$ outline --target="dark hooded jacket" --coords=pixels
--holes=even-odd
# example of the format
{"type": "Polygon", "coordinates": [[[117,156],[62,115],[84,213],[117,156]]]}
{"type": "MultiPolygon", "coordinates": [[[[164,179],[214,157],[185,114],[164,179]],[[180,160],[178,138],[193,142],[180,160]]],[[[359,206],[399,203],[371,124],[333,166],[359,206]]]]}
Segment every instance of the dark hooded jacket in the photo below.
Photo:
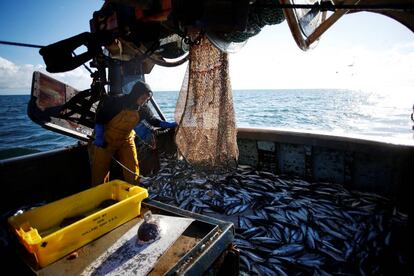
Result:
{"type": "MultiPolygon", "coordinates": [[[[106,124],[111,120],[119,113],[124,109],[137,110],[138,106],[136,103],[137,99],[146,92],[151,91],[148,85],[144,82],[138,81],[134,86],[129,94],[124,95],[108,96],[102,100],[103,101],[99,104],[96,116],[96,124],[106,124]]],[[[145,118],[145,116],[140,112],[141,118],[145,118]]]]}

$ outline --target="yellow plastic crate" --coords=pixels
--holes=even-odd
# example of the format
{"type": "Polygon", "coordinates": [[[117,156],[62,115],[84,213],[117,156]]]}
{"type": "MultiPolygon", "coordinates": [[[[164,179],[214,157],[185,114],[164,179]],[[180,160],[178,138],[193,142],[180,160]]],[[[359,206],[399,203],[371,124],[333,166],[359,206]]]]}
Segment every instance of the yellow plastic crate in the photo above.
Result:
{"type": "Polygon", "coordinates": [[[139,215],[141,207],[141,201],[149,196],[146,189],[141,187],[132,185],[120,180],[114,180],[73,195],[9,218],[8,221],[21,242],[29,252],[34,255],[40,267],[44,267],[70,253],[106,233],[139,215]]]}

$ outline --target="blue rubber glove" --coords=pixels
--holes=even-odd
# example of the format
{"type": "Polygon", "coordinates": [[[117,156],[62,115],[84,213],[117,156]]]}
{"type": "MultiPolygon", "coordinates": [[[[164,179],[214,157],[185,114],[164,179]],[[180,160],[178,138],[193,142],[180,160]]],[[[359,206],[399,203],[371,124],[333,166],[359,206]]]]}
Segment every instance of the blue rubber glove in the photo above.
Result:
{"type": "Polygon", "coordinates": [[[140,139],[146,141],[150,138],[151,131],[145,124],[141,122],[133,129],[135,130],[137,137],[138,135],[140,139]]]}
{"type": "Polygon", "coordinates": [[[173,128],[177,126],[177,124],[178,123],[174,122],[161,121],[160,123],[160,127],[163,128],[173,128]]]}
{"type": "Polygon", "coordinates": [[[104,125],[100,124],[96,124],[95,127],[95,139],[93,143],[95,145],[99,147],[104,147],[105,142],[104,141],[104,125]]]}

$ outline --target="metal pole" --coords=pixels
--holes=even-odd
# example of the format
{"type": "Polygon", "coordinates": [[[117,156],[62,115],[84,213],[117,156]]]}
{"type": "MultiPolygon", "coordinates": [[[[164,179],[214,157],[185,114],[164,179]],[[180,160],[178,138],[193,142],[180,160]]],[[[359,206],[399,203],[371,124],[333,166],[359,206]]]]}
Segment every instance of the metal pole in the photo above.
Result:
{"type": "Polygon", "coordinates": [[[153,97],[151,97],[150,101],[160,118],[164,121],[166,121],[166,119],[164,115],[158,105],[153,97]]]}
{"type": "MultiPolygon", "coordinates": [[[[151,97],[150,101],[157,113],[161,119],[161,120],[166,121],[166,119],[160,108],[153,97],[151,97]]],[[[143,73],[142,78],[142,79],[145,83],[145,76],[143,73]]]]}

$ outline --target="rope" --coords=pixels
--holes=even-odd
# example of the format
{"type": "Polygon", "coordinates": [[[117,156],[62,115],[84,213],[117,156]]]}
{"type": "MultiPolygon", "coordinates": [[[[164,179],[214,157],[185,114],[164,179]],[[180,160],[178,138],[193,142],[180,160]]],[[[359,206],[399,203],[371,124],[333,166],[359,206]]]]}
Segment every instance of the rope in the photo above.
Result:
{"type": "Polygon", "coordinates": [[[139,174],[136,174],[136,173],[132,171],[124,165],[113,156],[112,155],[112,159],[117,163],[124,169],[131,173],[132,174],[136,176],[139,176],[139,174]]]}
{"type": "MultiPolygon", "coordinates": [[[[144,125],[145,125],[150,128],[152,132],[153,132],[157,135],[161,134],[166,133],[172,129],[166,129],[161,131],[156,129],[149,124],[148,122],[144,121],[143,120],[144,125]]],[[[156,149],[156,145],[153,136],[152,138],[154,145],[150,145],[143,140],[142,138],[137,135],[134,136],[139,139],[142,144],[153,150],[156,149]]],[[[140,176],[139,175],[132,171],[119,161],[113,156],[111,158],[123,168],[132,174],[136,176],[140,176]]]]}

